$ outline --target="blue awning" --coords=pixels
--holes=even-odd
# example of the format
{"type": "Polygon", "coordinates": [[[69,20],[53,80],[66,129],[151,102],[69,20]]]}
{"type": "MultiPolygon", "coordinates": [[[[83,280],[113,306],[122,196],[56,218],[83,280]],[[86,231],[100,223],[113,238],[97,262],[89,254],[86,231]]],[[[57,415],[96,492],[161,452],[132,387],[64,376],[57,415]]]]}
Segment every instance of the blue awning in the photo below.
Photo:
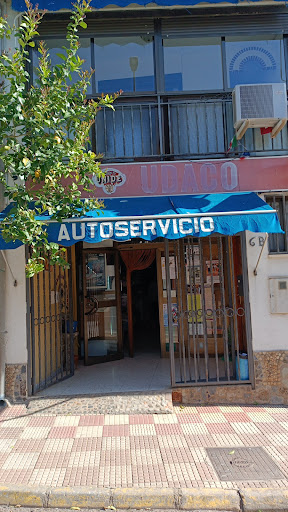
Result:
{"type": "MultiPolygon", "coordinates": [[[[105,208],[101,211],[89,211],[84,217],[71,219],[61,223],[54,222],[48,215],[37,216],[37,219],[47,222],[48,240],[66,246],[70,246],[80,241],[95,243],[105,240],[126,241],[137,238],[152,241],[159,237],[167,238],[171,240],[188,236],[205,237],[215,233],[226,235],[233,235],[246,230],[254,232],[283,233],[276,212],[254,192],[248,193],[217,194],[170,196],[125,198],[108,198],[104,200],[105,208]]],[[[0,249],[7,249],[19,247],[21,242],[6,244],[0,235],[0,249]]],[[[8,206],[0,215],[0,221],[4,219],[12,206],[8,206]]]]}
{"type": "MultiPolygon", "coordinates": [[[[193,6],[201,3],[206,0],[134,0],[92,0],[91,5],[93,8],[100,9],[109,6],[116,6],[122,8],[128,7],[129,5],[150,6],[152,5],[162,7],[170,7],[193,6]]],[[[71,0],[32,0],[32,5],[38,4],[40,10],[57,11],[64,9],[71,10],[72,2],[71,0]]],[[[26,11],[25,0],[12,0],[12,8],[18,12],[26,11]]],[[[239,0],[209,0],[207,4],[216,4],[223,3],[223,1],[235,4],[239,3],[239,0]]],[[[251,0],[255,3],[260,0],[251,0]]]]}

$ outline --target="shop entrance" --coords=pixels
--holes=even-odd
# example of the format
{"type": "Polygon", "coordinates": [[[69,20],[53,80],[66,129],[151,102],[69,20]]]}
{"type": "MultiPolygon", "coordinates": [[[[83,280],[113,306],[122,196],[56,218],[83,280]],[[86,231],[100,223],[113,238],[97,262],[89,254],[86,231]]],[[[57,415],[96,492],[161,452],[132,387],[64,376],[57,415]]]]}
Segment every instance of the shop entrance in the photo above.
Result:
{"type": "Polygon", "coordinates": [[[151,353],[160,355],[160,334],[159,317],[158,298],[157,273],[156,260],[146,269],[133,272],[132,277],[132,301],[133,319],[134,347],[135,355],[142,353],[151,353]]]}

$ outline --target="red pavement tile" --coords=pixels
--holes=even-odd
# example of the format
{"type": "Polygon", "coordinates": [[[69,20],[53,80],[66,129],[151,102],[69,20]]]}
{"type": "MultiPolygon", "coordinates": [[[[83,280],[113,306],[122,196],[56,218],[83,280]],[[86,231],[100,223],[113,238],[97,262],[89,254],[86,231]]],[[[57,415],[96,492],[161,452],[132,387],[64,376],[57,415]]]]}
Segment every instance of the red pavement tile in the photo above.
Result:
{"type": "Polygon", "coordinates": [[[104,424],[104,415],[84,415],[86,416],[81,416],[79,422],[78,426],[103,426],[104,424]]]}
{"type": "Polygon", "coordinates": [[[107,450],[102,451],[100,457],[100,462],[99,466],[101,467],[105,466],[109,466],[108,467],[117,465],[118,466],[125,466],[132,463],[132,458],[130,450],[118,449],[120,450],[109,450],[105,449],[107,450]]]}
{"type": "Polygon", "coordinates": [[[282,423],[263,423],[257,422],[257,428],[262,432],[265,434],[269,435],[273,435],[273,433],[280,433],[287,434],[287,429],[284,428],[281,424],[282,423]]]}
{"type": "Polygon", "coordinates": [[[29,419],[29,421],[28,426],[43,427],[51,427],[54,425],[56,417],[50,416],[52,417],[46,416],[48,417],[42,416],[36,416],[29,419]]]}
{"type": "Polygon", "coordinates": [[[78,468],[67,468],[65,473],[65,477],[63,482],[63,486],[87,486],[92,485],[98,488],[99,467],[95,467],[91,468],[87,467],[80,467],[78,468]]]}
{"type": "Polygon", "coordinates": [[[198,435],[186,435],[184,436],[188,446],[193,447],[216,447],[217,445],[215,441],[211,436],[212,435],[204,434],[200,434],[198,435]]]}
{"type": "Polygon", "coordinates": [[[217,406],[198,406],[197,409],[198,413],[215,413],[213,414],[219,413],[223,414],[222,413],[221,409],[217,406]]]}
{"type": "Polygon", "coordinates": [[[0,412],[0,418],[4,417],[13,417],[26,416],[27,414],[27,410],[26,406],[22,405],[18,406],[7,407],[1,411],[0,412]]]}
{"type": "Polygon", "coordinates": [[[55,427],[51,428],[48,438],[58,438],[62,439],[69,438],[75,438],[77,427],[55,427]]]}
{"type": "Polygon", "coordinates": [[[269,413],[274,420],[281,422],[287,422],[288,424],[288,411],[287,413],[283,412],[284,413],[269,413]]]}
{"type": "Polygon", "coordinates": [[[22,470],[15,469],[11,470],[0,470],[0,481],[2,485],[5,484],[17,484],[21,483],[23,485],[27,485],[32,474],[33,470],[34,469],[24,469],[22,470]]]}
{"type": "Polygon", "coordinates": [[[99,451],[101,448],[102,442],[102,438],[98,438],[94,437],[88,438],[82,437],[84,438],[78,438],[74,439],[72,448],[71,452],[88,451],[99,451]]]}
{"type": "Polygon", "coordinates": [[[22,433],[24,430],[24,428],[16,427],[1,427],[0,430],[0,439],[8,438],[9,439],[14,439],[19,438],[22,433]]]}
{"type": "Polygon", "coordinates": [[[243,445],[252,447],[265,446],[270,444],[269,436],[264,435],[263,433],[257,434],[248,434],[244,433],[246,434],[239,434],[241,438],[243,445]]]}
{"type": "Polygon", "coordinates": [[[45,440],[39,439],[20,439],[18,440],[17,440],[14,446],[13,451],[20,453],[32,453],[41,452],[43,449],[45,445],[45,440]]]}
{"type": "Polygon", "coordinates": [[[160,447],[161,456],[164,464],[169,464],[170,462],[175,463],[188,463],[194,460],[193,459],[193,458],[190,451],[185,447],[181,448],[169,448],[169,449],[162,447],[160,447]]]}
{"type": "Polygon", "coordinates": [[[192,414],[194,413],[188,414],[190,413],[186,414],[184,413],[182,414],[178,414],[177,417],[178,421],[180,424],[195,423],[203,423],[203,419],[201,418],[200,414],[192,414]]]}
{"type": "Polygon", "coordinates": [[[248,422],[252,422],[251,418],[245,413],[235,412],[231,412],[233,413],[222,413],[228,422],[248,422]]]}
{"type": "Polygon", "coordinates": [[[179,424],[157,424],[155,425],[156,435],[160,436],[173,435],[182,435],[182,430],[179,424]]]}
{"type": "Polygon", "coordinates": [[[242,406],[243,412],[248,413],[257,412],[262,413],[266,413],[265,407],[263,406],[254,406],[244,405],[242,406]]]}
{"type": "Polygon", "coordinates": [[[154,424],[154,420],[153,415],[148,415],[130,415],[129,418],[129,423],[130,425],[149,424],[154,424]]]}
{"type": "Polygon", "coordinates": [[[213,434],[222,433],[233,434],[236,432],[235,431],[229,423],[215,423],[211,424],[207,423],[206,426],[209,432],[209,433],[213,434]]]}
{"type": "Polygon", "coordinates": [[[63,452],[47,452],[40,454],[35,466],[35,469],[41,469],[66,468],[68,467],[69,459],[69,453],[63,452]]]}
{"type": "Polygon", "coordinates": [[[129,425],[104,425],[103,430],[103,437],[107,437],[124,436],[129,436],[130,434],[130,429],[129,425]]]}

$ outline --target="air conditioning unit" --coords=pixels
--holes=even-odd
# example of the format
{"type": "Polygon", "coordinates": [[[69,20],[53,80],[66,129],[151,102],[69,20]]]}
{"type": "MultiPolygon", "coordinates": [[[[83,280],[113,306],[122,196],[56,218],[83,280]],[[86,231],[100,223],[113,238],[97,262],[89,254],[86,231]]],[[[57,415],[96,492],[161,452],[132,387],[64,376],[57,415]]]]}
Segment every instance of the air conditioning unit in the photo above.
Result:
{"type": "Polygon", "coordinates": [[[263,84],[258,84],[236,85],[232,94],[234,122],[234,127],[236,130],[236,139],[241,139],[249,127],[256,128],[272,127],[271,137],[274,138],[283,128],[287,121],[287,94],[286,83],[263,84]]]}

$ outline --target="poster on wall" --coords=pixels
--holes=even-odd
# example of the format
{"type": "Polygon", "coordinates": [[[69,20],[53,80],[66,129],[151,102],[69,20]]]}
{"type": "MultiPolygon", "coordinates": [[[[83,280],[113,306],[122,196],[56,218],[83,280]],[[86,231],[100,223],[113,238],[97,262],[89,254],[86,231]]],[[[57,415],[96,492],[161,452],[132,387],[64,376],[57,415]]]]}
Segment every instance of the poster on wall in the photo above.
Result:
{"type": "MultiPolygon", "coordinates": [[[[172,311],[172,318],[173,326],[177,326],[178,324],[178,310],[177,303],[172,303],[171,307],[172,311]]],[[[163,314],[164,326],[167,327],[168,327],[168,313],[167,304],[163,304],[163,314]]]]}
{"type": "Polygon", "coordinates": [[[98,288],[106,288],[106,273],[105,258],[105,254],[89,254],[86,265],[86,286],[87,290],[92,291],[98,288]]]}
{"type": "Polygon", "coordinates": [[[208,260],[210,261],[206,261],[206,280],[207,284],[211,284],[212,282],[212,275],[213,277],[213,284],[218,283],[220,282],[219,269],[219,260],[208,260]]]}
{"type": "MultiPolygon", "coordinates": [[[[176,277],[175,260],[174,256],[170,256],[169,259],[169,269],[170,279],[175,281],[176,277]]],[[[166,274],[165,257],[161,257],[161,262],[162,276],[162,280],[165,281],[166,281],[166,274]]]]}

